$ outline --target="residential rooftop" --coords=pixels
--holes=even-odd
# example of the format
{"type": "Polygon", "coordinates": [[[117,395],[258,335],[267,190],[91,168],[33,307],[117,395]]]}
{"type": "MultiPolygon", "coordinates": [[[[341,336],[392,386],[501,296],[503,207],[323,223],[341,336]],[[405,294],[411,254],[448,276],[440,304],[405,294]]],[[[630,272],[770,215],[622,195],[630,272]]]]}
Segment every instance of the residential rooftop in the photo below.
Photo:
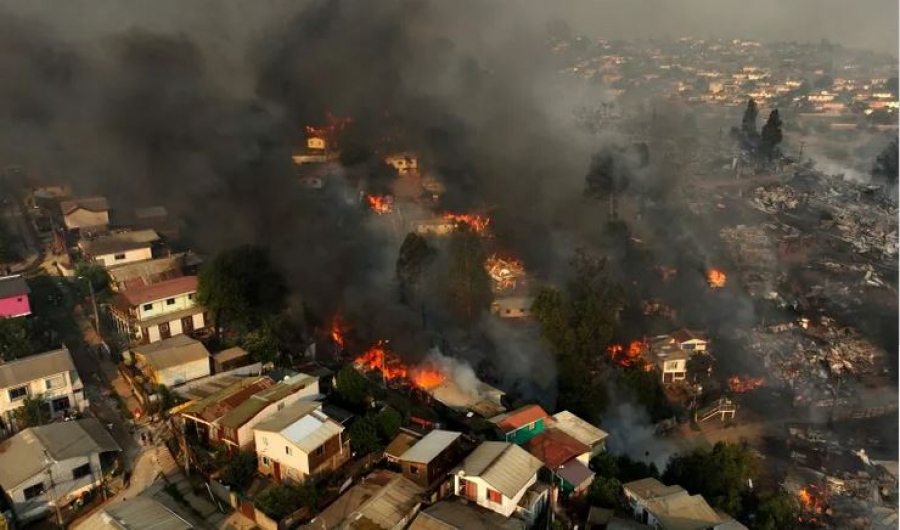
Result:
{"type": "Polygon", "coordinates": [[[30,290],[26,281],[22,275],[12,275],[10,276],[0,277],[0,299],[3,299],[15,296],[26,295],[30,293],[30,290]]]}
{"type": "Polygon", "coordinates": [[[77,372],[71,354],[64,348],[30,356],[0,364],[0,388],[8,388],[26,384],[33,380],[40,379],[67,372],[77,372]]]}
{"type": "Polygon", "coordinates": [[[400,456],[400,460],[404,461],[427,464],[439,455],[446,449],[452,445],[462,434],[458,432],[439,430],[433,430],[404,453],[400,456]]]}

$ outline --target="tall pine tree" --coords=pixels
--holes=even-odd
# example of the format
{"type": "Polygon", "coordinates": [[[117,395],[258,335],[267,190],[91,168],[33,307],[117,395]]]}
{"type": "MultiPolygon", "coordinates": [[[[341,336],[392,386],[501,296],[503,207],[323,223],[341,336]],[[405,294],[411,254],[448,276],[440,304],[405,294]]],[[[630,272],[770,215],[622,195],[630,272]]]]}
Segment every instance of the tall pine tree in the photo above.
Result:
{"type": "Polygon", "coordinates": [[[756,124],[759,112],[755,99],[751,98],[748,101],[742,120],[742,135],[745,141],[749,142],[753,142],[758,138],[757,126],[756,124]]]}
{"type": "Polygon", "coordinates": [[[461,223],[450,240],[449,253],[449,263],[445,284],[448,306],[453,316],[460,322],[467,326],[472,326],[477,322],[482,312],[488,308],[492,300],[491,280],[485,268],[486,254],[478,234],[465,223],[461,223]]]}
{"type": "Polygon", "coordinates": [[[762,153],[769,162],[774,158],[778,146],[782,141],[783,137],[782,130],[782,122],[778,110],[774,109],[770,114],[767,121],[763,127],[761,137],[761,143],[762,153]]]}

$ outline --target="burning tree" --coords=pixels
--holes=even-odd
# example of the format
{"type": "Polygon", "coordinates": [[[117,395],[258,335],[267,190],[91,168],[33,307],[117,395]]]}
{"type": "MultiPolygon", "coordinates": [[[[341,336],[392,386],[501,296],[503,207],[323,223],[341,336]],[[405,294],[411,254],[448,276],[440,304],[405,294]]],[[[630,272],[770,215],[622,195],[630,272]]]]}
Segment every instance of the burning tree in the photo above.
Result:
{"type": "Polygon", "coordinates": [[[371,210],[380,215],[394,212],[394,203],[392,195],[373,195],[367,194],[365,198],[371,210]]]}
{"type": "Polygon", "coordinates": [[[646,339],[632,341],[626,349],[620,344],[613,344],[608,347],[607,351],[611,359],[619,365],[625,367],[638,366],[648,371],[652,369],[652,365],[643,358],[643,354],[647,351],[649,344],[646,339]]]}
{"type": "Polygon", "coordinates": [[[486,216],[477,214],[462,214],[444,213],[442,216],[445,220],[454,222],[461,225],[465,225],[478,234],[484,236],[488,235],[487,231],[490,224],[490,218],[486,216]]]}
{"type": "Polygon", "coordinates": [[[726,274],[721,271],[717,269],[711,268],[707,273],[707,280],[711,288],[715,289],[725,287],[727,279],[726,274]]]}
{"type": "Polygon", "coordinates": [[[731,392],[736,393],[745,393],[764,385],[766,381],[764,378],[751,378],[743,379],[738,376],[734,376],[728,379],[728,387],[731,392]]]}

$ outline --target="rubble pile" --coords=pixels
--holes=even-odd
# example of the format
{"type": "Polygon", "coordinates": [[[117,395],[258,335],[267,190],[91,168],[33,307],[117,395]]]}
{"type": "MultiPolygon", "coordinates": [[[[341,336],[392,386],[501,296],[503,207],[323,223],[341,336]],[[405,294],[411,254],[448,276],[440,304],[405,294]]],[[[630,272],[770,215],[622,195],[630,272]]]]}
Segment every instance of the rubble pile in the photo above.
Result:
{"type": "Polygon", "coordinates": [[[802,193],[789,186],[779,184],[759,187],[753,190],[750,202],[753,207],[766,213],[774,214],[780,211],[796,209],[799,205],[807,200],[808,196],[806,193],[802,193]]]}
{"type": "Polygon", "coordinates": [[[720,230],[721,237],[727,246],[732,258],[741,272],[741,280],[752,296],[759,297],[767,296],[779,281],[780,272],[777,245],[764,226],[756,226],[739,225],[732,227],[725,227],[720,230]]]}

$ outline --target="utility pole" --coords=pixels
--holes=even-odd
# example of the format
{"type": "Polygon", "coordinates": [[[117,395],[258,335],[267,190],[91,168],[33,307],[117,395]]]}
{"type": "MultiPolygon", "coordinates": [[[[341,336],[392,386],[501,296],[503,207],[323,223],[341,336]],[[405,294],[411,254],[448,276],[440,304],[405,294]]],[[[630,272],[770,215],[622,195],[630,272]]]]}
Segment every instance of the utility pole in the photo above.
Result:
{"type": "Polygon", "coordinates": [[[56,494],[55,485],[52,474],[52,467],[56,462],[50,457],[48,452],[44,449],[44,454],[48,464],[47,473],[50,481],[51,495],[56,514],[57,524],[60,529],[64,528],[63,521],[59,504],[59,500],[56,494]]]}
{"type": "Polygon", "coordinates": [[[100,332],[100,326],[99,317],[95,294],[94,289],[92,283],[89,278],[80,275],[79,279],[83,279],[87,281],[91,298],[94,318],[94,322],[96,330],[99,335],[100,332]]]}

